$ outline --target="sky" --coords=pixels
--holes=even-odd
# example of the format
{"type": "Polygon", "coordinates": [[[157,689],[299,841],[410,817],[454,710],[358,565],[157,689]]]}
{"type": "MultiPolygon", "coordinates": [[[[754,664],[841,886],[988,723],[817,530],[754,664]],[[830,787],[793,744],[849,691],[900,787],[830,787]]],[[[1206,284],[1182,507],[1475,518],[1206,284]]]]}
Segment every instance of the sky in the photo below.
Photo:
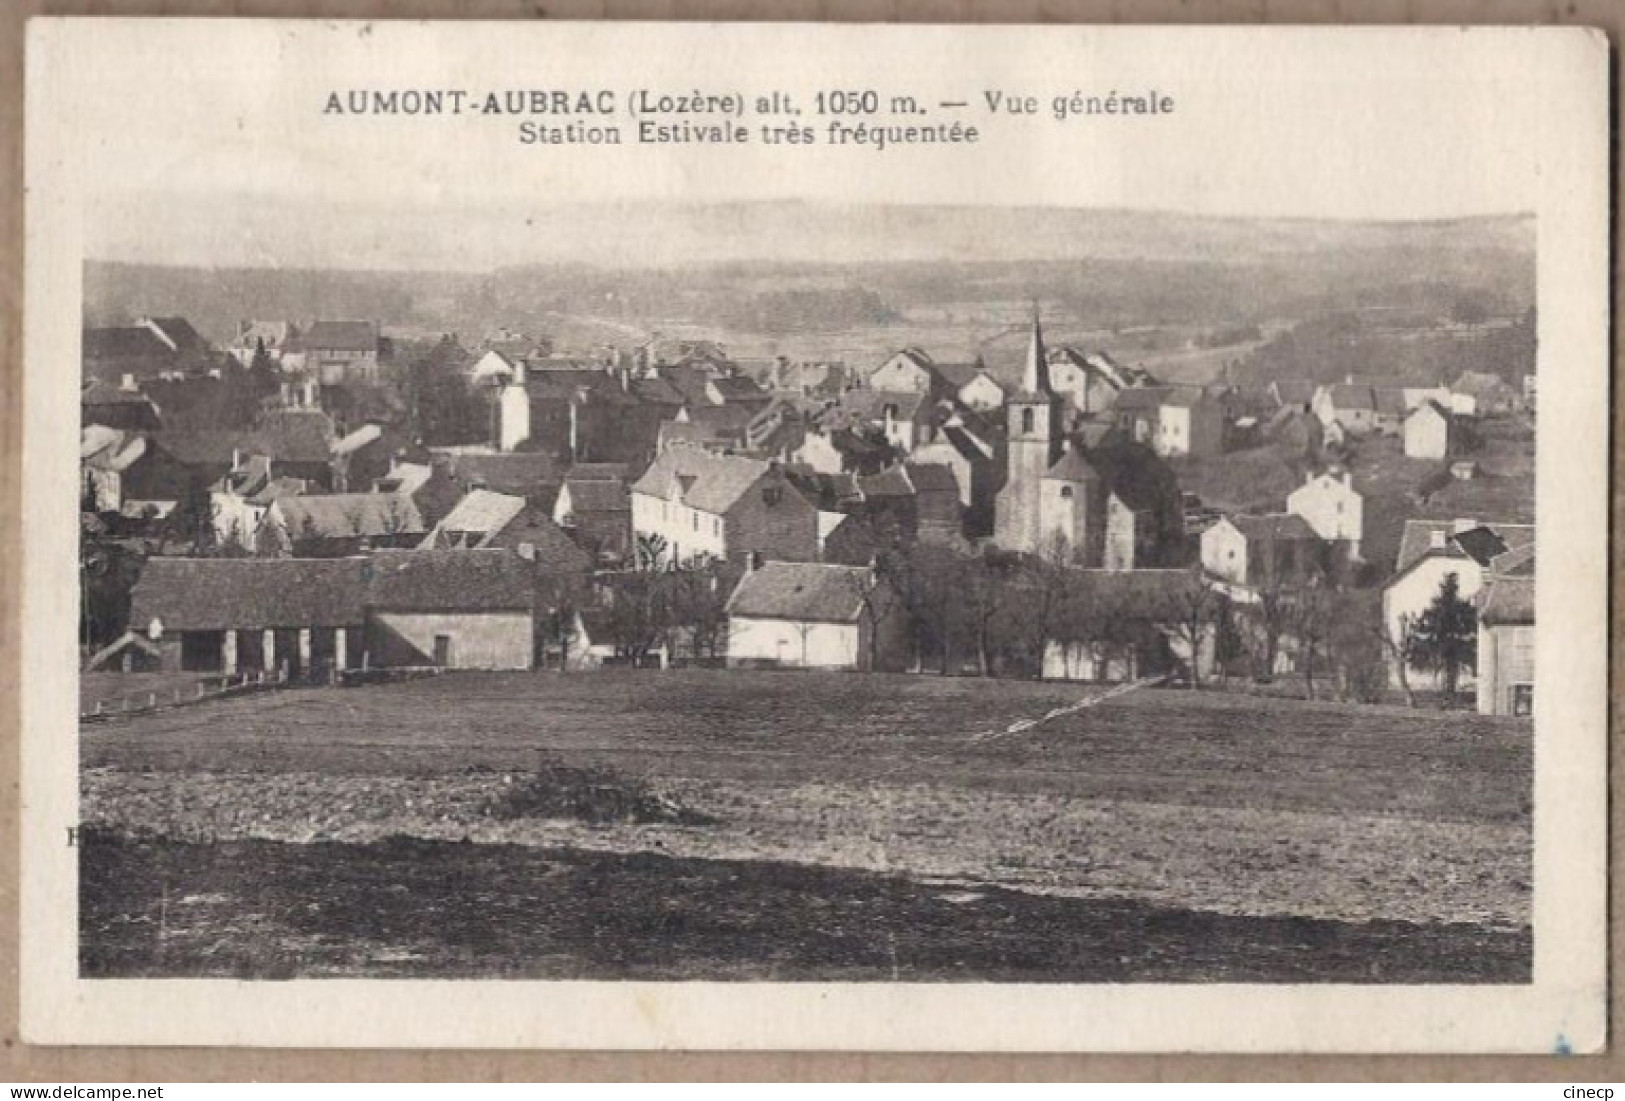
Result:
{"type": "Polygon", "coordinates": [[[910,208],[978,205],[1175,212],[1216,217],[1410,221],[1527,212],[1536,205],[1541,91],[1575,41],[1526,29],[986,28],[530,24],[366,24],[108,20],[36,48],[32,95],[59,127],[85,196],[84,249],[91,258],[174,264],[480,270],[520,263],[673,264],[687,259],[1006,259],[1035,247],[959,220],[953,226],[905,216],[910,208]],[[810,105],[819,89],[868,87],[931,105],[928,121],[960,120],[979,127],[978,143],[899,148],[637,145],[625,107],[631,92],[736,91],[747,105],[776,90],[796,98],[804,121],[824,132],[810,105]],[[617,147],[522,145],[516,118],[333,117],[323,111],[331,93],[358,89],[613,89],[624,112],[595,123],[619,126],[627,143],[617,147]],[[1055,119],[1056,98],[1153,93],[1174,101],[1162,116],[1055,119]],[[1036,101],[1035,114],[990,110],[989,94],[1036,101]]]}

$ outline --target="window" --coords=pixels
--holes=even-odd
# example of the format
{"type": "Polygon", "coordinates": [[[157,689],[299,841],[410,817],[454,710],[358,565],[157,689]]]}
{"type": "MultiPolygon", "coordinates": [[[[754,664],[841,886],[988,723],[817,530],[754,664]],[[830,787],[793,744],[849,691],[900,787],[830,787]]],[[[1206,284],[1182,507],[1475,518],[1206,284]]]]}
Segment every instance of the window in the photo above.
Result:
{"type": "Polygon", "coordinates": [[[1511,714],[1515,716],[1532,716],[1533,684],[1515,684],[1510,687],[1511,699],[1511,714]]]}
{"type": "Polygon", "coordinates": [[[699,519],[697,512],[691,515],[691,524],[692,530],[697,531],[699,530],[698,518],[699,519]]]}
{"type": "Polygon", "coordinates": [[[762,495],[764,503],[770,507],[778,504],[782,498],[782,488],[777,486],[764,487],[762,495]]]}
{"type": "Polygon", "coordinates": [[[1035,415],[1033,410],[1029,408],[1022,411],[1022,431],[1025,433],[1032,433],[1035,429],[1035,415]]]}
{"type": "Polygon", "coordinates": [[[1059,496],[1063,499],[1071,499],[1073,495],[1072,487],[1068,485],[1062,485],[1059,490],[1059,496]]]}

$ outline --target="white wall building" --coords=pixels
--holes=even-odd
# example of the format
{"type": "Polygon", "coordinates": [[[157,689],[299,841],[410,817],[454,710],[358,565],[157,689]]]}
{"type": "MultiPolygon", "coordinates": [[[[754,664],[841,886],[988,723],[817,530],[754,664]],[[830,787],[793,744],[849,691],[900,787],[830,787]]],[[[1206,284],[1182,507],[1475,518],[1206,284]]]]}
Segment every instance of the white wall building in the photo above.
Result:
{"type": "Polygon", "coordinates": [[[1329,470],[1318,475],[1310,474],[1303,485],[1294,490],[1287,498],[1287,511],[1302,517],[1320,539],[1347,543],[1350,558],[1359,559],[1363,528],[1363,496],[1353,488],[1351,475],[1346,469],[1335,473],[1329,470]]]}

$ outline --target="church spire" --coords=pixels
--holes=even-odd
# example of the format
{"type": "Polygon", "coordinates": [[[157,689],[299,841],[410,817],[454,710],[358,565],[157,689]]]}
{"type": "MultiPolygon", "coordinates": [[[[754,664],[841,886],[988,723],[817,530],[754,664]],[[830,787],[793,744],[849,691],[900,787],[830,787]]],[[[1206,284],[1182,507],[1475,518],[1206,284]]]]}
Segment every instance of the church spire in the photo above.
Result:
{"type": "Polygon", "coordinates": [[[1025,362],[1022,386],[1023,392],[1048,396],[1053,393],[1051,388],[1038,304],[1036,299],[1033,304],[1033,310],[1031,334],[1025,362]]]}

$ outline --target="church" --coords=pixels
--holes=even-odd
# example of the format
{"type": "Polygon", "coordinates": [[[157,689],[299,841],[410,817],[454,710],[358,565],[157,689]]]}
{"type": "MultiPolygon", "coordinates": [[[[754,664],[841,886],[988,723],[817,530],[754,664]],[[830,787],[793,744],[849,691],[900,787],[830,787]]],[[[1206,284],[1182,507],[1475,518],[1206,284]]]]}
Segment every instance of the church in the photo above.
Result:
{"type": "Polygon", "coordinates": [[[1087,450],[1067,434],[1066,400],[1052,385],[1040,318],[1035,307],[1020,389],[1006,400],[1008,458],[1005,483],[996,500],[994,542],[1007,551],[1054,556],[1075,565],[1115,570],[1177,565],[1183,553],[1183,525],[1176,477],[1148,448],[1128,442],[1106,442],[1087,450]]]}

